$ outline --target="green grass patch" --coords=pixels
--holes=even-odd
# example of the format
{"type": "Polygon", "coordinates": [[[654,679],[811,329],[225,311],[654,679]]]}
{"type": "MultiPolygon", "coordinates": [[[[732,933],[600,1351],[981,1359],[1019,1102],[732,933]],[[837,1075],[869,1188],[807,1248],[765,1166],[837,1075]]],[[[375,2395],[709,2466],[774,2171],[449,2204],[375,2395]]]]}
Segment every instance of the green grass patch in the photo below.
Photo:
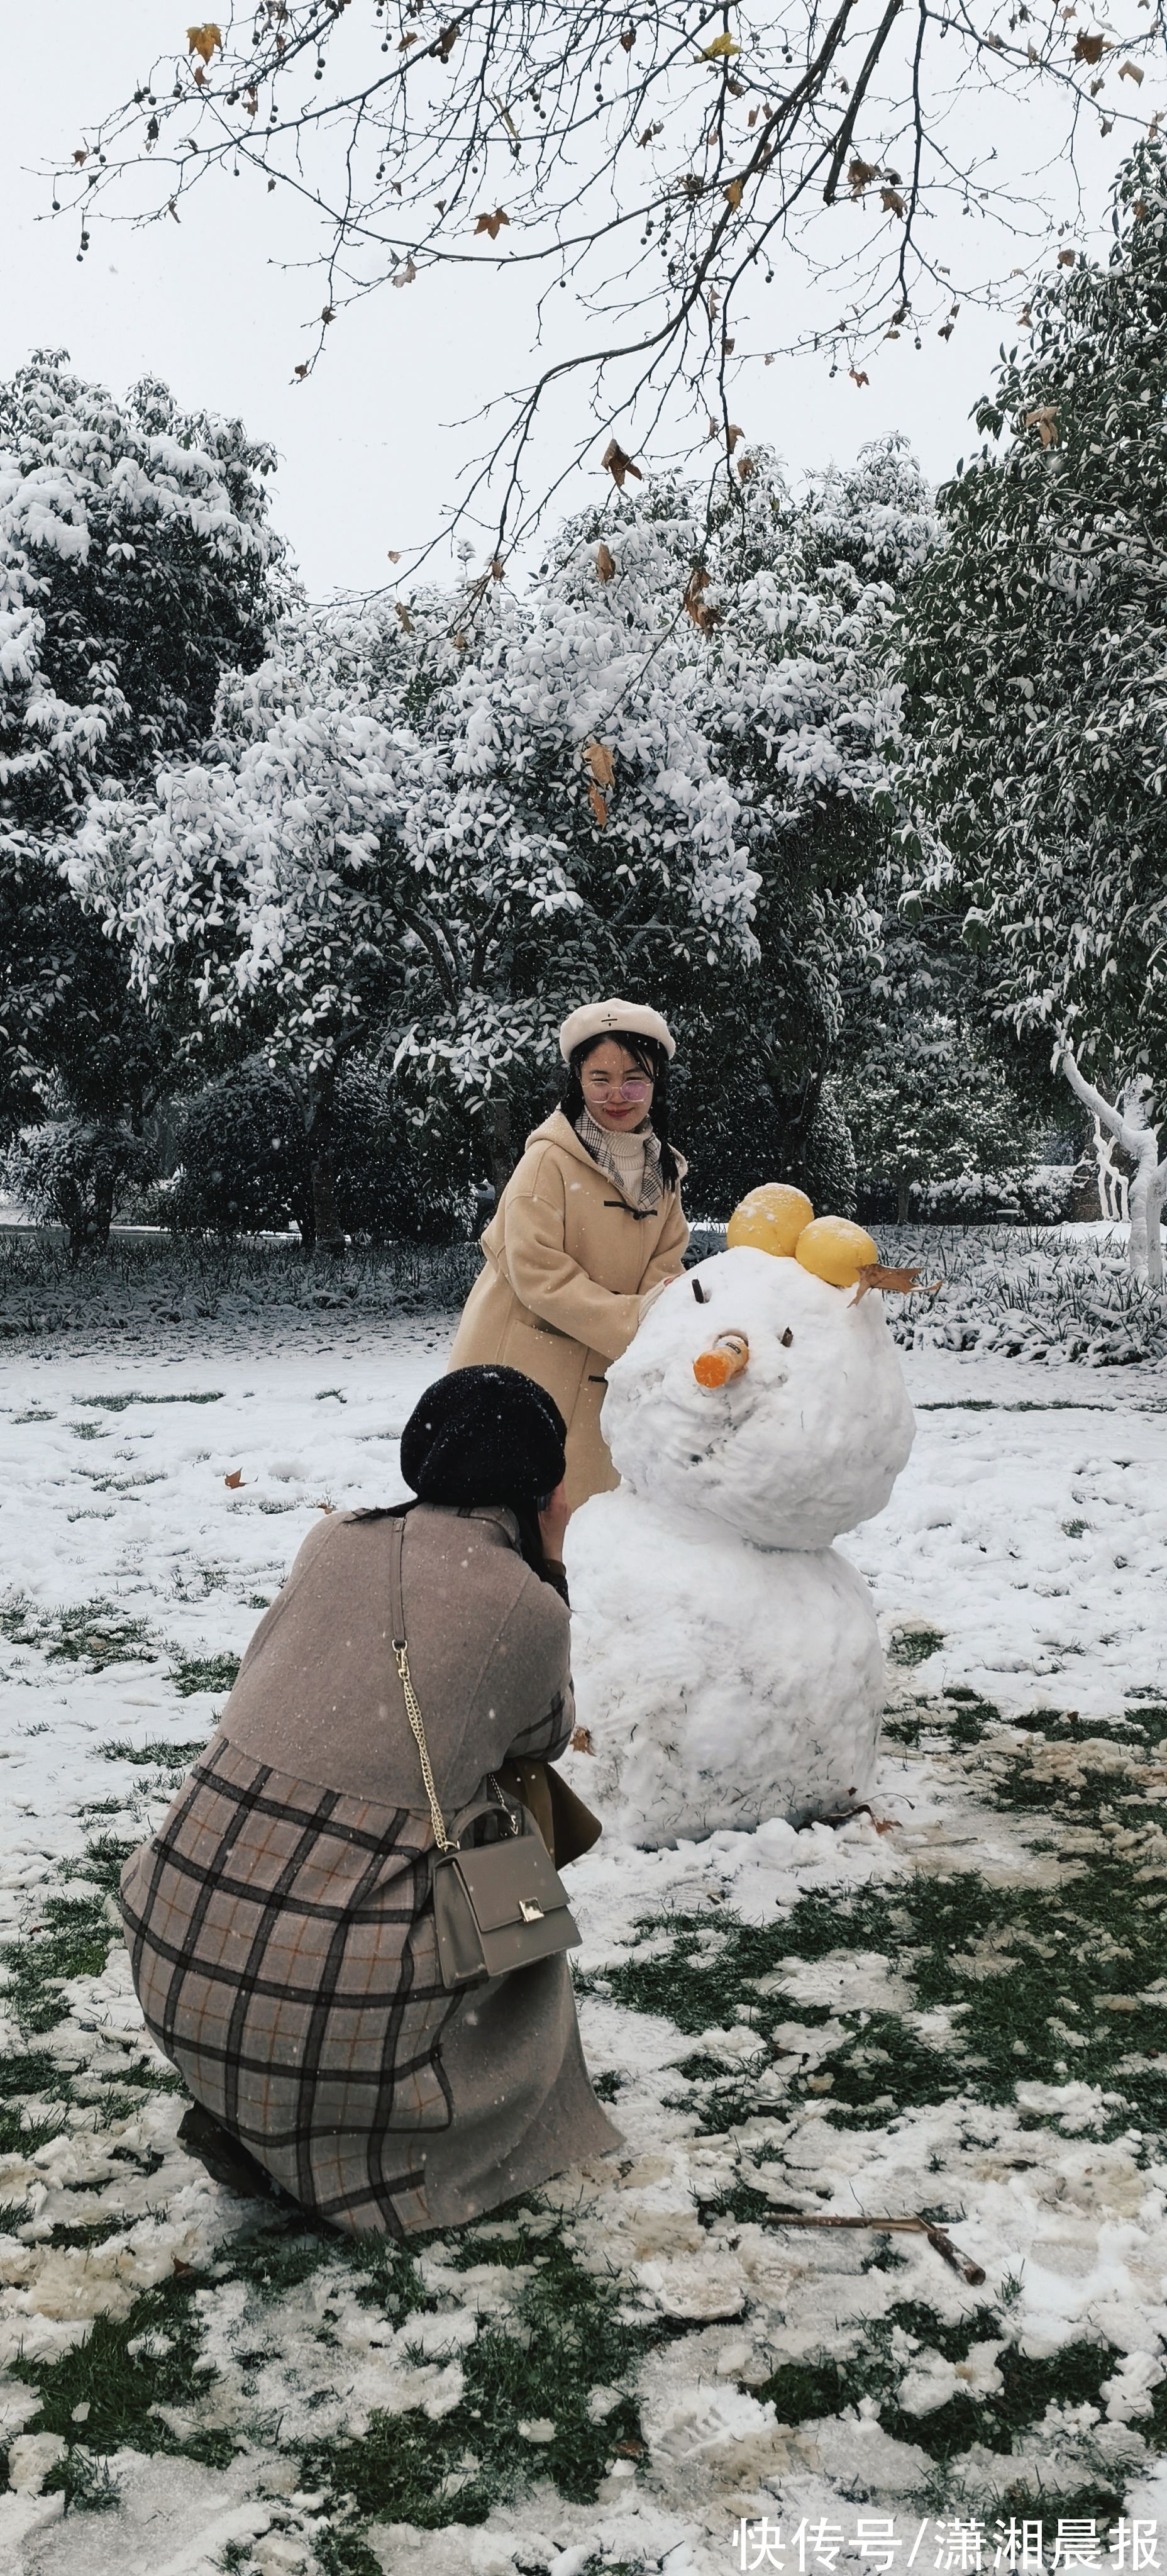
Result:
{"type": "Polygon", "coordinates": [[[944,1644],[944,1634],[931,1626],[920,1625],[902,1629],[892,1636],[888,1649],[889,1660],[902,1667],[913,1667],[925,1661],[944,1644]]]}
{"type": "MultiPolygon", "coordinates": [[[[466,2388],[457,2408],[435,2423],[419,2409],[389,2416],[376,2414],[361,2439],[310,2446],[303,2463],[304,2483],[326,2487],[345,2510],[363,2521],[375,2517],[433,2530],[453,2521],[480,2525],[494,2507],[512,2503],[543,2477],[571,2502],[592,2503],[618,2443],[640,2439],[635,2399],[624,2397],[600,2425],[590,2421],[587,2394],[599,2382],[617,2385],[632,2371],[648,2339],[647,2331],[620,2320],[618,2289],[583,2269],[559,2233],[535,2237],[523,2258],[539,2265],[535,2277],[521,2288],[510,2318],[484,2325],[462,2358],[466,2388]],[[519,2424],[538,2419],[554,2422],[554,2439],[538,2445],[523,2438],[519,2424]]],[[[479,2238],[475,2260],[495,2259],[479,2238]]]]}
{"type": "Polygon", "coordinates": [[[938,1701],[928,1700],[894,1706],[885,1713],[882,1731],[885,1740],[907,1750],[918,1750],[927,1742],[929,1749],[965,1750],[981,1742],[987,1730],[1002,1723],[999,1709],[973,1691],[954,1686],[945,1690],[938,1701]]]}
{"type": "Polygon", "coordinates": [[[1042,2421],[1049,2405],[1097,2405],[1100,2386],[1117,2368],[1119,2355],[1109,2344],[1082,2339],[1068,2344],[1048,2359],[1031,2359],[1007,2343],[996,2361],[1003,2389],[978,2396],[963,2391],[922,2416],[906,2412],[897,2399],[908,2364],[892,2355],[892,2342],[898,2331],[911,2337],[917,2346],[958,2364],[976,2343],[999,2340],[1003,2331],[1001,2318],[991,2308],[982,2308],[953,2325],[920,2303],[902,2302],[864,2329],[857,2347],[847,2355],[824,2352],[814,2359],[779,2365],[756,2394],[773,2401],[780,2422],[792,2424],[836,2415],[865,2398],[876,2400],[881,2427],[894,2439],[919,2445],[937,2464],[946,2465],[977,2442],[1005,2456],[1042,2421]]]}
{"type": "Polygon", "coordinates": [[[147,1622],[132,1618],[104,1598],[47,1612],[36,1607],[23,1596],[8,1602],[0,1612],[0,1631],[9,1643],[39,1648],[50,1661],[86,1662],[92,1674],[120,1662],[154,1662],[158,1651],[150,1641],[147,1622]]]}
{"type": "Polygon", "coordinates": [[[35,1932],[5,1946],[0,1954],[10,1975],[6,2000],[21,2029],[32,2034],[44,2033],[61,2020],[60,1985],[76,1977],[99,1975],[104,1967],[114,1935],[101,1898],[57,1896],[47,1898],[41,1909],[42,1920],[35,1932]]]}
{"type": "Polygon", "coordinates": [[[204,1736],[196,1740],[172,1743],[162,1739],[153,1739],[143,1745],[136,1746],[126,1739],[110,1739],[97,1748],[98,1757],[113,1761],[123,1761],[138,1767],[158,1767],[171,1771],[184,1771],[206,1747],[208,1739],[204,1736]]]}
{"type": "Polygon", "coordinates": [[[170,1675],[180,1696],[189,1696],[206,1691],[230,1691],[237,1677],[241,1658],[236,1654],[226,1652],[215,1655],[199,1657],[184,1654],[179,1657],[170,1675]]]}
{"type": "MultiPolygon", "coordinates": [[[[917,2011],[955,2006],[950,2043],[928,2046],[899,2014],[835,2006],[830,2016],[846,2034],[812,2069],[832,2086],[812,2096],[823,2115],[840,2127],[882,2125],[889,2095],[901,2111],[960,2095],[988,2103],[1012,2101],[1019,2078],[1061,2085],[1073,2076],[1119,2096],[1103,2113],[1105,2134],[1118,2134],[1133,2120],[1153,2129],[1167,2122],[1167,2070],[1161,2002],[1138,1999],[1164,1972],[1164,1939],[1157,1884],[1139,1882],[1124,1864],[1103,1858],[1084,1863],[1056,1889],[992,1885],[974,1872],[913,1878],[894,1888],[806,1897],[772,1925],[749,1925],[719,1911],[715,1928],[707,1915],[646,1916],[636,1928],[648,1938],[670,1933],[667,1951],[618,1963],[599,1978],[577,1975],[578,1990],[606,1992],[629,2009],[663,2015],[686,2034],[731,2026],[745,2004],[769,2066],[768,2040],[782,2022],[822,2028],[827,2010],[796,2003],[787,1989],[759,1996],[756,1983],[793,1961],[811,1962],[848,1950],[880,1953],[910,1982],[917,2011]],[[1140,2071],[1122,2063],[1139,2054],[1149,2061],[1140,2071]]],[[[757,2074],[725,2071],[710,2057],[689,2059],[681,2073],[703,2089],[702,2125],[723,2133],[757,2108],[757,2074]]],[[[810,2094],[807,2078],[795,2069],[789,2087],[793,2100],[810,2094]]]]}
{"type": "Polygon", "coordinates": [[[138,2297],[124,2317],[97,2316],[85,2341],[52,2361],[16,2360],[15,2374],[38,2392],[42,2411],[35,2429],[56,2433],[71,2443],[77,2441],[76,2407],[89,2406],[83,2429],[84,2449],[101,2455],[128,2446],[143,2452],[181,2452],[215,2467],[231,2456],[236,2444],[220,2433],[180,2442],[152,2410],[157,2403],[189,2409],[207,2390],[207,2376],[196,2371],[203,2340],[201,2321],[191,2302],[195,2289],[206,2286],[200,2275],[177,2276],[138,2297]],[[128,2347],[145,2335],[155,2348],[131,2354],[128,2347]]]}
{"type": "Polygon", "coordinates": [[[77,1395],[72,1399],[78,1406],[101,1409],[114,1414],[124,1413],[131,1405],[165,1405],[182,1404],[205,1405],[223,1400],[223,1390],[185,1393],[181,1392],[157,1394],[132,1390],[108,1394],[77,1395]]]}
{"type": "MultiPolygon", "coordinates": [[[[136,1845],[107,1834],[92,1838],[81,1858],[65,1865],[61,1875],[67,1887],[69,1877],[83,1877],[96,1891],[74,1896],[57,1892],[42,1899],[38,1919],[21,1937],[0,1947],[0,1958],[9,1973],[5,2001],[22,2031],[34,2036],[53,2028],[61,2017],[60,1986],[76,1977],[100,1975],[114,1940],[118,1937],[106,1908],[105,1895],[115,1893],[123,1864],[136,1845]]],[[[3,2071],[6,2096],[18,2091],[11,2062],[3,2071]]],[[[22,2089],[39,2090],[32,2082],[22,2089]]]]}

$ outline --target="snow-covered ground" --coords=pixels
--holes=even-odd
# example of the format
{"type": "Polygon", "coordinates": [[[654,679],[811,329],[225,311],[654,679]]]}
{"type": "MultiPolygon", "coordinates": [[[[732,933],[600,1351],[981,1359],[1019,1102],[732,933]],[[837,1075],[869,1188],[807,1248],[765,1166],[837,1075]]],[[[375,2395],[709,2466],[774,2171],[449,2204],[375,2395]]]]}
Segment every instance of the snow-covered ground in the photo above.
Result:
{"type": "Polygon", "coordinates": [[[119,1846],[138,1838],[221,1705],[231,1667],[319,1509],[398,1496],[396,1436],[419,1391],[444,1364],[449,1325],[442,1317],[331,1340],[321,1324],[263,1343],[21,1357],[0,1366],[0,1672],[3,1676],[0,1897],[9,1951],[9,2116],[0,2138],[0,2443],[10,2443],[0,2560],[33,2576],[248,2576],[617,2568],[870,2565],[880,2518],[894,2520],[902,2565],[937,2566],[955,2522],[1015,2516],[1141,2516],[1167,2536],[1164,2199],[1155,1953],[1167,1891],[1166,1381],[1148,1368],[1105,1372],[924,1349],[906,1355],[919,1438],[886,1514],[842,1544],[872,1584],[897,1689],[872,1817],[796,1834],[783,1823],[650,1854],[606,1841],[574,1871],[584,2041],[627,2150],[478,2229],[373,2260],[216,2188],[173,2142],[183,2106],[142,2030],[106,1902],[119,1846]],[[775,2212],[940,2220],[984,2283],[966,2280],[922,2234],[785,2227],[775,2212]]]}

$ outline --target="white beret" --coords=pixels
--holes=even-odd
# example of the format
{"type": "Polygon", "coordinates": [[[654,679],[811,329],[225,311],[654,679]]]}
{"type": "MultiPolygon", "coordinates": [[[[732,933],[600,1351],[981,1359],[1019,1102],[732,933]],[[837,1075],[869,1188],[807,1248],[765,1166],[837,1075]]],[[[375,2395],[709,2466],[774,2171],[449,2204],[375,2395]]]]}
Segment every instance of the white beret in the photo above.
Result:
{"type": "Polygon", "coordinates": [[[560,1053],[566,1063],[576,1047],[588,1040],[619,1032],[651,1038],[661,1045],[670,1059],[674,1056],[676,1043],[663,1017],[650,1007],[617,997],[581,1006],[567,1016],[559,1032],[560,1053]]]}

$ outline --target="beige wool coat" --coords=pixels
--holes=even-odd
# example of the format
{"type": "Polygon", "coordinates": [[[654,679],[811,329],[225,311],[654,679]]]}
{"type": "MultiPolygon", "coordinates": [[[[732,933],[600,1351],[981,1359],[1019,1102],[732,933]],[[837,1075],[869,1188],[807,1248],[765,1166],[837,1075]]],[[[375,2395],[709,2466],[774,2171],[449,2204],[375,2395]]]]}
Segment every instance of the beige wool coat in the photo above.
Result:
{"type": "MultiPolygon", "coordinates": [[[[192,2093],[290,2194],[321,2218],[347,2231],[403,2234],[463,2222],[622,2142],[594,2095],[582,2057],[568,1962],[562,1954],[455,1995],[439,1977],[430,1879],[434,1832],[391,1647],[389,1552],[394,1514],[329,1515],[309,1536],[249,1647],[217,1733],[189,1775],[157,1833],[126,1864],[120,1893],[135,1983],[149,2029],[192,2093]]],[[[412,1675],[422,1710],[437,1794],[447,1821],[486,1790],[486,1776],[508,1757],[554,1758],[573,1727],[566,1603],[525,1565],[511,1513],[418,1505],[406,1513],[402,1590],[412,1675]]]]}
{"type": "Polygon", "coordinates": [[[450,1368],[497,1361],[521,1370],[553,1396],[567,1422],[567,1498],[571,1508],[619,1482],[599,1426],[608,1366],[633,1340],[646,1298],[681,1267],[689,1233],[677,1189],[668,1190],[652,1213],[640,1218],[615,1181],[593,1160],[563,1112],[556,1110],[532,1135],[480,1242],[486,1262],[467,1299],[450,1357],[450,1368]]]}

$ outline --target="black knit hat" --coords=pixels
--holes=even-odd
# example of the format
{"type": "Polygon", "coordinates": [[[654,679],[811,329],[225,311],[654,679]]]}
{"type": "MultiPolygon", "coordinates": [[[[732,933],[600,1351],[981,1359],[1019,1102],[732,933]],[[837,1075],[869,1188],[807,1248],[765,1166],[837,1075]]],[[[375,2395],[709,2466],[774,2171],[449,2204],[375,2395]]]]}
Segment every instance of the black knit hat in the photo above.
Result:
{"type": "Polygon", "coordinates": [[[434,1383],[423,1395],[400,1436],[401,1475],[422,1502],[465,1506],[543,1501],[564,1477],[566,1425],[552,1397],[523,1373],[498,1363],[456,1369],[434,1383]]]}

